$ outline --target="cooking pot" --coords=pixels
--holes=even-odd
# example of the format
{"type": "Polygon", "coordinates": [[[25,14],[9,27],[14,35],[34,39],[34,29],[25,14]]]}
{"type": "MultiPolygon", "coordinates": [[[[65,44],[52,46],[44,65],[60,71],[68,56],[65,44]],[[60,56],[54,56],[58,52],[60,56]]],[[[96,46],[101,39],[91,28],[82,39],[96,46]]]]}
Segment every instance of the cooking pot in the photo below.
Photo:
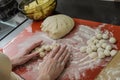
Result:
{"type": "Polygon", "coordinates": [[[3,20],[4,21],[9,19],[13,16],[18,12],[18,4],[16,0],[0,0],[0,20],[3,20]]]}

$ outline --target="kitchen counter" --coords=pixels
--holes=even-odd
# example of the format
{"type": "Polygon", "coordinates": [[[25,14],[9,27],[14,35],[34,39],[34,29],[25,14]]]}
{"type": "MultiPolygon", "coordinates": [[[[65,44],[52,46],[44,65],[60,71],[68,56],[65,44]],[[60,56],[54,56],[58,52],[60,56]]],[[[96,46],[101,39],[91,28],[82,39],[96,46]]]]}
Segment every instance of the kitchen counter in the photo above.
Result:
{"type": "MultiPolygon", "coordinates": [[[[120,25],[120,2],[113,2],[93,0],[57,0],[56,14],[57,13],[62,13],[70,16],[75,18],[79,18],[82,19],[95,21],[105,23],[117,25],[120,25]]],[[[29,26],[32,22],[33,21],[29,19],[27,20],[26,20],[23,24],[18,27],[13,31],[9,34],[3,39],[0,42],[0,48],[2,48],[4,46],[10,41],[24,29],[24,28],[29,26]]],[[[22,0],[17,1],[19,2],[22,0]]]]}

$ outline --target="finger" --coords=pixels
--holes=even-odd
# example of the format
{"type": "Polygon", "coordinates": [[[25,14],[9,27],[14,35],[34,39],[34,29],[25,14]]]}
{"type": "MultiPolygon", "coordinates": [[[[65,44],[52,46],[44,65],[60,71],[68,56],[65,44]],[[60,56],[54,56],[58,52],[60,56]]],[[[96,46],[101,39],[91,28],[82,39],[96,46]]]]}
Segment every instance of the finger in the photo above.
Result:
{"type": "Polygon", "coordinates": [[[62,63],[62,65],[65,65],[69,59],[70,57],[70,53],[67,53],[67,54],[63,60],[62,63]]]}
{"type": "Polygon", "coordinates": [[[34,57],[38,56],[38,52],[37,52],[30,54],[26,55],[26,58],[29,60],[34,57]]]}
{"type": "Polygon", "coordinates": [[[65,49],[65,50],[61,56],[59,57],[58,61],[61,62],[62,62],[67,54],[68,50],[69,49],[65,49]]]}
{"type": "Polygon", "coordinates": [[[61,55],[62,55],[66,48],[66,45],[62,46],[61,46],[60,50],[58,52],[55,56],[54,59],[57,60],[58,60],[61,55]]]}
{"type": "Polygon", "coordinates": [[[49,57],[53,58],[59,50],[60,49],[60,45],[58,46],[51,51],[49,57]]]}
{"type": "Polygon", "coordinates": [[[32,44],[31,42],[31,44],[26,51],[26,55],[28,53],[35,48],[40,45],[41,45],[42,41],[41,40],[37,42],[32,44]]]}

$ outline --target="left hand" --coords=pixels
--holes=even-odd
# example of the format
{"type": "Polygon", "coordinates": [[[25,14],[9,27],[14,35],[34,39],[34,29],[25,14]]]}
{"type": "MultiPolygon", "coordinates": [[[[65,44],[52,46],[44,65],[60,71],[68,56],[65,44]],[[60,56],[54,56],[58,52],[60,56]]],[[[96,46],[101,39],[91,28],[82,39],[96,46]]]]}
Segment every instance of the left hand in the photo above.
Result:
{"type": "Polygon", "coordinates": [[[40,45],[41,45],[42,41],[40,40],[34,43],[31,43],[30,45],[26,47],[21,51],[16,54],[16,55],[11,58],[12,63],[13,67],[24,64],[25,63],[31,59],[32,58],[36,56],[37,56],[38,53],[37,52],[29,54],[33,49],[40,45]]]}

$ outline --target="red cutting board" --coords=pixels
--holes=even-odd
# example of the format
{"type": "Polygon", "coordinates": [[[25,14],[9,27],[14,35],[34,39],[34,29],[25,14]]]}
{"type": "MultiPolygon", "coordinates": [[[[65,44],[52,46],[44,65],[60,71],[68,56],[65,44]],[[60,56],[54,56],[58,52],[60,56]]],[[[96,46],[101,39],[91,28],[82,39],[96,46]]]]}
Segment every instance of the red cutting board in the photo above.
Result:
{"type": "MultiPolygon", "coordinates": [[[[18,50],[16,46],[22,42],[24,42],[25,39],[31,37],[29,36],[33,36],[33,33],[37,32],[35,31],[40,31],[40,26],[42,21],[40,22],[34,22],[29,26],[26,28],[16,37],[3,48],[3,52],[10,57],[15,55],[15,53],[16,55],[18,50]]],[[[33,69],[35,65],[36,67],[40,61],[41,60],[32,60],[32,63],[30,62],[27,63],[14,69],[14,73],[15,72],[27,80],[35,80],[37,76],[36,72],[37,73],[38,72],[37,69],[31,72],[31,69],[33,69]],[[28,66],[31,65],[31,67],[28,66]]],[[[117,46],[119,51],[120,49],[120,26],[113,25],[109,24],[105,25],[104,29],[106,29],[110,31],[114,34],[114,36],[117,40],[117,46]]],[[[82,77],[81,76],[81,80],[94,80],[95,78],[100,72],[100,71],[104,68],[99,65],[97,68],[91,70],[87,69],[89,70],[86,70],[85,74],[86,72],[86,76],[82,77]]],[[[79,24],[86,25],[87,25],[93,28],[95,28],[99,25],[103,23],[91,21],[79,19],[74,19],[76,25],[81,25],[79,24]]],[[[68,80],[70,79],[66,79],[64,80],[68,80]]]]}

